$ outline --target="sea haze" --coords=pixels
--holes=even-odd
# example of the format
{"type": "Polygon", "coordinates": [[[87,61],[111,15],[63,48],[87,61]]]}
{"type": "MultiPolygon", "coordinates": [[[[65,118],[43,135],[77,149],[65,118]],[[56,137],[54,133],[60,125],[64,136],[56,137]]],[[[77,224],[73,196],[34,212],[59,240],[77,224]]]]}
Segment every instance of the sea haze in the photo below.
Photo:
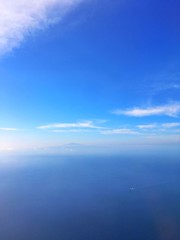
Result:
{"type": "Polygon", "coordinates": [[[0,164],[0,239],[5,240],[107,240],[180,240],[180,162],[176,159],[160,157],[99,157],[94,156],[88,157],[36,156],[26,156],[14,157],[1,157],[0,164]]]}

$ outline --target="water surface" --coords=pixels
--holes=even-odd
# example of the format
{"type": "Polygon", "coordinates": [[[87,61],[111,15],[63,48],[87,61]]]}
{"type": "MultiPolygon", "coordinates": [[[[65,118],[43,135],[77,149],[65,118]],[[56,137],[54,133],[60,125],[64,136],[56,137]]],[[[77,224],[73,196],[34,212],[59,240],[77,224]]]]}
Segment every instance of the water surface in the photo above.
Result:
{"type": "Polygon", "coordinates": [[[0,165],[0,239],[7,240],[102,240],[180,240],[180,164],[179,159],[147,157],[132,158],[124,157],[83,157],[37,156],[27,157],[23,156],[17,157],[1,158],[0,165]]]}

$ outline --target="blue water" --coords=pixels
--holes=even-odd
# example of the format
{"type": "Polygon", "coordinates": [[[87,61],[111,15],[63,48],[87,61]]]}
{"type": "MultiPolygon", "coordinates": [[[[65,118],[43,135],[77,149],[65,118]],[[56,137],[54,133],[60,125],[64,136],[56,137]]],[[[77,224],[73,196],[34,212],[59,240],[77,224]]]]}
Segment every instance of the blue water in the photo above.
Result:
{"type": "Polygon", "coordinates": [[[180,160],[168,158],[146,157],[133,158],[123,157],[62,157],[54,156],[12,157],[6,158],[1,158],[0,163],[0,239],[5,240],[180,240],[180,160]]]}

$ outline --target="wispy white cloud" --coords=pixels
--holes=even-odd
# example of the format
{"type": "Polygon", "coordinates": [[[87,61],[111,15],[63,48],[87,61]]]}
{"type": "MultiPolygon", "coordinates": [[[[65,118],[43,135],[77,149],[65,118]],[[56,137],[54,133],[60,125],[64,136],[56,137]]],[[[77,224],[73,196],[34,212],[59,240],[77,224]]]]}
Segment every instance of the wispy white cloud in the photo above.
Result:
{"type": "Polygon", "coordinates": [[[173,103],[171,104],[170,104],[159,106],[144,108],[135,108],[124,110],[119,109],[112,111],[113,114],[118,115],[124,115],[136,117],[152,116],[155,115],[157,116],[164,115],[172,117],[178,117],[178,116],[180,113],[180,103],[173,103]]]}
{"type": "Polygon", "coordinates": [[[162,127],[166,128],[170,128],[179,127],[180,126],[180,122],[173,122],[171,123],[166,123],[162,124],[162,127]]]}
{"type": "Polygon", "coordinates": [[[89,129],[55,129],[57,130],[52,130],[52,132],[61,133],[85,133],[93,131],[89,129]]]}
{"type": "Polygon", "coordinates": [[[61,128],[62,129],[66,129],[71,128],[72,131],[72,128],[81,128],[85,129],[83,128],[90,129],[98,129],[102,128],[100,126],[96,126],[92,121],[83,121],[83,122],[67,123],[60,123],[50,124],[37,127],[40,129],[57,129],[61,128]]]}
{"type": "Polygon", "coordinates": [[[152,129],[157,128],[157,124],[155,123],[151,124],[147,124],[141,125],[137,125],[137,128],[142,129],[152,129]]]}
{"type": "Polygon", "coordinates": [[[161,130],[166,130],[170,128],[175,128],[180,127],[180,122],[171,122],[169,123],[154,123],[150,124],[138,125],[136,127],[142,130],[148,130],[155,129],[156,131],[161,130]]]}
{"type": "Polygon", "coordinates": [[[18,131],[20,129],[14,128],[0,128],[0,131],[18,131]]]}
{"type": "Polygon", "coordinates": [[[0,0],[0,53],[1,55],[8,52],[17,47],[18,47],[25,38],[27,36],[33,31],[37,29],[42,29],[61,20],[64,15],[76,5],[84,0],[29,0],[0,0]]]}
{"type": "Polygon", "coordinates": [[[121,135],[126,134],[124,135],[128,134],[126,135],[130,134],[129,135],[135,134],[139,134],[139,132],[129,129],[125,128],[117,128],[115,129],[109,129],[101,131],[101,134],[111,135],[114,134],[123,134],[121,135]]]}

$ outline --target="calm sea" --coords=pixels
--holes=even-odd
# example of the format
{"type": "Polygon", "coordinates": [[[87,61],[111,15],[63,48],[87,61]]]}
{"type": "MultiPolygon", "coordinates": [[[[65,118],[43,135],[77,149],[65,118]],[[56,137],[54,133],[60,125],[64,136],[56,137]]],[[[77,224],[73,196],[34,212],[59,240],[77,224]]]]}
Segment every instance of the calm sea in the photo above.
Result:
{"type": "Polygon", "coordinates": [[[1,157],[0,162],[0,239],[3,240],[180,240],[180,159],[157,157],[94,157],[64,157],[52,156],[14,157],[1,157]]]}

